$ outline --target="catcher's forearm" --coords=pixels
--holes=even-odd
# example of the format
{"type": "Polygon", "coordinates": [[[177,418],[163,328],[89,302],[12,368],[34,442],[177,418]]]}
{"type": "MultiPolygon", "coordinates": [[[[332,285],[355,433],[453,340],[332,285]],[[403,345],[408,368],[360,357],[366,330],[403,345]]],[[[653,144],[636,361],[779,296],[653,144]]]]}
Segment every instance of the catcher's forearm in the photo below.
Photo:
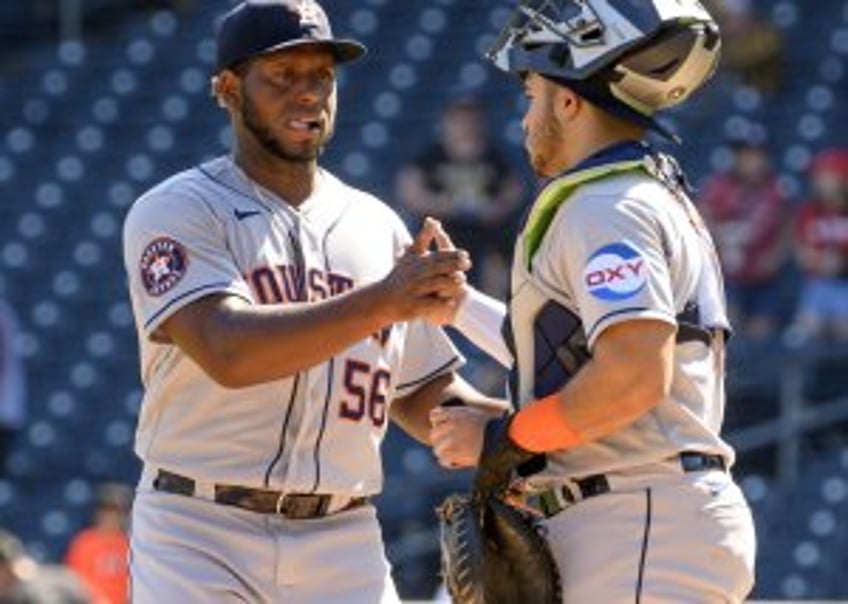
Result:
{"type": "Polygon", "coordinates": [[[557,393],[526,407],[515,416],[510,427],[509,436],[520,446],[535,453],[564,449],[595,440],[616,432],[632,423],[664,399],[670,388],[674,342],[674,326],[659,321],[641,320],[627,322],[609,327],[598,339],[591,358],[565,387],[557,393]]]}

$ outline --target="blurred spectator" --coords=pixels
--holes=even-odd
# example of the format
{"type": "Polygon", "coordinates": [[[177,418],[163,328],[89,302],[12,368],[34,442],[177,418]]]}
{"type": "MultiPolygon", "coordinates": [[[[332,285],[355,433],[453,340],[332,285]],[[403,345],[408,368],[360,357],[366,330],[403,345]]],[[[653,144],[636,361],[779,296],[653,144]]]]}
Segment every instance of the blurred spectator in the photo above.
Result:
{"type": "Polygon", "coordinates": [[[65,567],[56,565],[41,565],[28,555],[21,541],[10,532],[0,529],[0,604],[88,604],[92,602],[85,587],[81,584],[76,576],[65,567]]]}
{"type": "Polygon", "coordinates": [[[499,297],[506,294],[506,271],[501,269],[511,254],[509,230],[513,228],[523,191],[521,180],[504,156],[490,142],[486,128],[484,108],[476,98],[462,97],[448,104],[443,111],[438,130],[438,138],[416,158],[402,169],[397,178],[396,195],[401,205],[400,210],[417,223],[427,216],[435,216],[443,221],[457,245],[469,250],[477,270],[475,281],[480,288],[499,297]],[[493,263],[499,270],[489,271],[484,267],[493,263]]]}
{"type": "Polygon", "coordinates": [[[756,340],[768,338],[775,333],[784,313],[779,287],[791,256],[791,219],[789,202],[782,194],[772,169],[764,131],[753,128],[730,142],[733,160],[729,171],[712,176],[705,184],[700,199],[703,214],[712,232],[725,274],[726,290],[731,319],[739,335],[756,340]]]}
{"type": "Polygon", "coordinates": [[[0,478],[5,474],[5,464],[7,455],[14,439],[25,423],[26,417],[26,394],[24,369],[16,347],[18,325],[14,310],[0,298],[0,478]]]}
{"type": "Polygon", "coordinates": [[[77,573],[94,595],[95,604],[124,604],[128,602],[129,592],[128,588],[129,574],[128,566],[129,544],[127,532],[128,518],[132,497],[132,490],[125,485],[108,483],[101,486],[99,490],[92,525],[78,533],[71,542],[66,558],[66,564],[77,573]]]}
{"type": "Polygon", "coordinates": [[[794,328],[796,336],[831,339],[848,343],[848,150],[836,149],[822,152],[815,157],[810,170],[811,198],[800,207],[795,226],[796,249],[798,261],[804,279],[794,328]]]}
{"type": "Polygon", "coordinates": [[[707,4],[720,25],[722,34],[722,64],[724,68],[736,74],[743,84],[754,88],[765,94],[773,93],[780,87],[783,75],[783,40],[781,32],[771,23],[757,14],[750,0],[708,0],[707,4]]]}

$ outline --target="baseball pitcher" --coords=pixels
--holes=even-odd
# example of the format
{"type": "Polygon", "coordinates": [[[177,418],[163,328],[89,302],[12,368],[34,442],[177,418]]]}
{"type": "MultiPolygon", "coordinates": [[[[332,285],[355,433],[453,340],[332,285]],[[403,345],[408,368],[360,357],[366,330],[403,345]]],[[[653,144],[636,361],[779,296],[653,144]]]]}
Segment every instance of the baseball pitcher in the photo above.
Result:
{"type": "Polygon", "coordinates": [[[426,440],[429,409],[450,396],[476,397],[454,373],[463,360],[438,326],[453,312],[470,262],[463,251],[426,251],[428,235],[413,243],[399,218],[379,200],[347,185],[317,165],[317,158],[332,134],[336,117],[336,66],[359,58],[366,50],[357,41],[333,38],[325,12],[313,0],[258,0],[239,3],[220,22],[213,93],[230,118],[235,136],[233,153],[196,166],[162,182],[136,201],[125,220],[124,252],[138,334],[145,392],[134,448],[144,464],[132,516],[132,600],[138,604],[244,602],[371,604],[398,602],[370,497],[382,488],[380,445],[391,417],[420,439],[426,440]]]}

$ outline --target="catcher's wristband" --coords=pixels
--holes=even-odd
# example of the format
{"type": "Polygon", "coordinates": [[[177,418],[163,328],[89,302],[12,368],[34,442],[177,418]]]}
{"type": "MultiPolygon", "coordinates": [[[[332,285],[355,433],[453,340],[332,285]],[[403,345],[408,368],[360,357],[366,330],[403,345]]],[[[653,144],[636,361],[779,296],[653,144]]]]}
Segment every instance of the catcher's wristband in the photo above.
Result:
{"type": "Polygon", "coordinates": [[[526,450],[538,453],[567,449],[580,444],[583,440],[580,435],[568,422],[564,415],[558,392],[523,408],[514,415],[509,427],[509,437],[518,446],[526,450]]]}

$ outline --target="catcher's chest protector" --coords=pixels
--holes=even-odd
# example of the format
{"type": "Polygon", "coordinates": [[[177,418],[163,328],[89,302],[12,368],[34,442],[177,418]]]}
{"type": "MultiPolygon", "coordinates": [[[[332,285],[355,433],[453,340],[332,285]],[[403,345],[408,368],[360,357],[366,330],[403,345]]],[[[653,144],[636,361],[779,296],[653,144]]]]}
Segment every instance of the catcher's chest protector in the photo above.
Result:
{"type": "Polygon", "coordinates": [[[513,401],[520,407],[559,390],[577,371],[588,358],[585,334],[578,314],[572,310],[574,304],[544,284],[532,271],[532,262],[557,211],[583,184],[611,176],[644,169],[642,161],[625,161],[612,163],[566,175],[550,183],[536,199],[523,230],[517,239],[513,258],[510,299],[508,310],[516,372],[511,383],[513,401]]]}

